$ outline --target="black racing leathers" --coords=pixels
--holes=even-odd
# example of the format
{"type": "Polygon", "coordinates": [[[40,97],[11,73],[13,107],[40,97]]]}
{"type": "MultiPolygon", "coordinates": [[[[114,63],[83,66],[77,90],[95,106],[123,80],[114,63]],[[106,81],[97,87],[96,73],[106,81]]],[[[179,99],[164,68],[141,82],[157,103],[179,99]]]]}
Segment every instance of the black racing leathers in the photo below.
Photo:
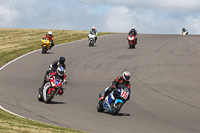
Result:
{"type": "Polygon", "coordinates": [[[49,65],[49,70],[55,70],[59,67],[63,67],[65,70],[65,64],[60,64],[59,60],[55,60],[52,64],[49,65]]]}

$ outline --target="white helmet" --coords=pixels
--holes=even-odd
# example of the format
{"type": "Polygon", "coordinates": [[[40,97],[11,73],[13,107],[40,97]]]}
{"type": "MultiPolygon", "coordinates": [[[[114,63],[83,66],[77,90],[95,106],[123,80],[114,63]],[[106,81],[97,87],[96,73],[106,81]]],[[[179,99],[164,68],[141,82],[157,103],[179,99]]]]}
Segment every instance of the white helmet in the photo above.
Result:
{"type": "Polygon", "coordinates": [[[96,27],[92,26],[92,30],[95,30],[95,28],[96,27]]]}
{"type": "Polygon", "coordinates": [[[123,73],[123,78],[125,81],[129,81],[131,75],[130,72],[126,71],[124,72],[123,73]]]}
{"type": "Polygon", "coordinates": [[[57,72],[59,76],[63,76],[64,74],[64,68],[62,67],[58,67],[57,70],[57,72]]]}
{"type": "Polygon", "coordinates": [[[131,30],[135,30],[135,27],[131,27],[131,30]]]}
{"type": "Polygon", "coordinates": [[[48,35],[52,35],[52,31],[48,31],[48,35]]]}

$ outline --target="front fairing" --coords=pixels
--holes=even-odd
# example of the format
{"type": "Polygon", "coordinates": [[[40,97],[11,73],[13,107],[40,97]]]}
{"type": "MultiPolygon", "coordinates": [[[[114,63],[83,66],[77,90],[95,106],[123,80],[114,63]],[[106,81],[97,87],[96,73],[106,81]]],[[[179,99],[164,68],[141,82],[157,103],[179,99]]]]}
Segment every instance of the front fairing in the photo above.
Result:
{"type": "Polygon", "coordinates": [[[53,76],[53,77],[50,82],[51,82],[51,84],[53,88],[57,88],[62,87],[62,80],[59,76],[55,75],[57,76],[53,76]]]}
{"type": "Polygon", "coordinates": [[[47,39],[43,39],[42,42],[42,46],[48,47],[47,48],[48,50],[50,43],[51,42],[47,39]]]}

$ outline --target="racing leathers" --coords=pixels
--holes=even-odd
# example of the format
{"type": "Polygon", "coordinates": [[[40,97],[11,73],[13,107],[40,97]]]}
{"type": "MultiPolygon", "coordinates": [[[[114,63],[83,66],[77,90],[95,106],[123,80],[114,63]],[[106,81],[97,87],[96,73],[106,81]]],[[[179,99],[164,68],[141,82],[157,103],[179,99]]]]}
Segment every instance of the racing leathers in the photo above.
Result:
{"type": "MultiPolygon", "coordinates": [[[[118,76],[112,83],[112,86],[109,87],[104,94],[105,95],[101,98],[100,99],[100,100],[104,100],[106,97],[106,95],[107,97],[109,93],[110,94],[113,90],[118,89],[119,84],[120,85],[123,85],[127,87],[128,88],[130,93],[131,93],[130,86],[131,88],[131,85],[129,81],[124,80],[122,76],[118,76]]],[[[128,101],[130,97],[130,94],[127,99],[128,101]]]]}

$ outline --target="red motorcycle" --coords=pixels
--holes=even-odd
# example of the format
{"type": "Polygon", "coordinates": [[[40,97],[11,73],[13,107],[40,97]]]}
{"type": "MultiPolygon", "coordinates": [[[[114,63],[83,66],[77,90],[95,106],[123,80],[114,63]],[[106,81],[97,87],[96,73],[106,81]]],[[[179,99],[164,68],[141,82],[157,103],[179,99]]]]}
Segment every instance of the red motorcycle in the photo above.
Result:
{"type": "Polygon", "coordinates": [[[39,91],[38,99],[39,101],[43,101],[47,103],[48,103],[53,99],[54,95],[60,94],[59,93],[59,91],[63,91],[62,88],[62,80],[60,76],[55,75],[54,77],[53,75],[50,79],[50,81],[45,84],[44,87],[40,88],[39,91]]]}
{"type": "Polygon", "coordinates": [[[129,35],[128,38],[128,42],[130,50],[131,48],[135,48],[136,42],[135,38],[136,40],[135,35],[129,35]]]}

